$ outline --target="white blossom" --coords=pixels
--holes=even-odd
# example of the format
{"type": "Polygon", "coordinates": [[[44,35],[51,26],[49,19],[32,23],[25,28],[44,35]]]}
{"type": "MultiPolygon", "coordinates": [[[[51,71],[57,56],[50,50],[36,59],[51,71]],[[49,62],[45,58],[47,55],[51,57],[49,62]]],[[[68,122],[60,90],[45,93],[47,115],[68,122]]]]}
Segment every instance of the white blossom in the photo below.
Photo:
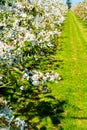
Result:
{"type": "Polygon", "coordinates": [[[40,81],[36,80],[33,80],[32,84],[35,86],[40,86],[40,81]]]}
{"type": "Polygon", "coordinates": [[[20,90],[24,90],[24,86],[20,86],[20,90]]]}
{"type": "Polygon", "coordinates": [[[20,119],[21,118],[16,118],[16,120],[15,124],[19,127],[20,127],[20,130],[24,130],[25,128],[25,121],[20,119]]]}

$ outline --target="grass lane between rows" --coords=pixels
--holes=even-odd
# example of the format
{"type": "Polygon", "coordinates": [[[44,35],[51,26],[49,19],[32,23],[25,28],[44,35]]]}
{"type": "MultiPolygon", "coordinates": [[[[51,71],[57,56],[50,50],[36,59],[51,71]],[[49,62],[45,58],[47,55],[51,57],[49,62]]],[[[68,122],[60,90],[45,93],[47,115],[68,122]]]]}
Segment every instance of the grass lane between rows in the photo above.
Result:
{"type": "Polygon", "coordinates": [[[64,29],[60,40],[63,42],[62,45],[62,50],[59,54],[59,52],[57,52],[56,57],[62,59],[64,62],[63,68],[58,68],[58,70],[63,77],[63,80],[58,84],[52,84],[53,94],[57,96],[57,98],[62,99],[66,101],[64,116],[64,118],[62,118],[62,125],[64,129],[65,130],[87,130],[87,33],[85,28],[84,27],[83,22],[81,22],[70,10],[67,16],[67,20],[65,22],[64,29]]]}

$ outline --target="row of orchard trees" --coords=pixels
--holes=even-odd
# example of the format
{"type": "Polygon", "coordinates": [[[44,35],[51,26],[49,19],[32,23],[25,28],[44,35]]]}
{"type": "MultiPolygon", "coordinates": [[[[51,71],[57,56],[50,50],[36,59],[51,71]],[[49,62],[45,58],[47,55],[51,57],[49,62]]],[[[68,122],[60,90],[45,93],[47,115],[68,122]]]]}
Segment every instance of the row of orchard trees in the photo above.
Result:
{"type": "Polygon", "coordinates": [[[73,9],[76,15],[82,19],[82,20],[87,21],[87,0],[84,0],[84,1],[80,3],[75,7],[73,9]]]}
{"type": "MultiPolygon", "coordinates": [[[[46,85],[46,82],[51,81],[49,82],[58,81],[61,79],[58,73],[54,72],[50,69],[51,65],[50,64],[56,59],[52,58],[52,56],[55,52],[57,47],[60,43],[58,42],[58,38],[62,30],[62,26],[65,19],[65,15],[67,11],[67,6],[60,0],[30,0],[28,1],[24,0],[20,0],[10,1],[2,0],[0,6],[0,125],[1,127],[5,125],[10,129],[11,126],[15,129],[19,130],[24,130],[25,124],[27,128],[29,122],[29,126],[34,123],[32,121],[35,115],[39,117],[39,116],[43,115],[44,112],[42,106],[44,107],[39,95],[41,93],[48,92],[48,89],[46,85]],[[13,109],[13,114],[12,111],[8,106],[8,103],[13,109]],[[27,124],[25,122],[26,120],[27,124]]],[[[37,126],[38,122],[37,123],[33,126],[37,126]]],[[[44,105],[48,106],[47,105],[46,102],[44,105]]],[[[51,116],[53,113],[52,111],[51,116]]]]}

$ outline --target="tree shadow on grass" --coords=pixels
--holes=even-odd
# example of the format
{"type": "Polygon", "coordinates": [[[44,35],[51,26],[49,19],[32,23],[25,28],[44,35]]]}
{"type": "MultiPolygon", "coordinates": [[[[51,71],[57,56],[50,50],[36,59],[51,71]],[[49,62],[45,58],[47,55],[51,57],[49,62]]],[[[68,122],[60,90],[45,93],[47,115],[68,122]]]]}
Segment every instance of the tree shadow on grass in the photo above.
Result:
{"type": "Polygon", "coordinates": [[[11,94],[11,92],[7,90],[3,91],[6,93],[4,93],[7,98],[10,94],[11,98],[10,100],[14,111],[15,111],[15,117],[19,117],[18,116],[22,117],[22,120],[24,117],[24,119],[28,125],[25,130],[47,130],[48,125],[47,127],[46,123],[47,124],[49,125],[49,121],[47,119],[49,118],[51,123],[50,124],[49,129],[63,129],[59,127],[61,127],[61,120],[65,118],[63,117],[64,109],[64,105],[66,105],[66,101],[62,100],[59,100],[54,97],[56,96],[54,96],[50,93],[44,93],[46,94],[39,92],[37,91],[39,90],[31,91],[31,89],[28,90],[21,93],[23,94],[19,95],[18,96],[19,92],[17,95],[17,92],[11,94]],[[43,120],[46,120],[47,122],[43,124],[43,120]]]}
{"type": "Polygon", "coordinates": [[[87,120],[87,117],[76,117],[73,116],[69,118],[75,119],[86,120],[87,120]]]}
{"type": "MultiPolygon", "coordinates": [[[[46,125],[42,125],[40,124],[44,121],[42,120],[45,119],[49,118],[51,122],[51,125],[53,126],[49,126],[53,129],[54,128],[56,129],[57,128],[59,129],[61,122],[62,118],[63,120],[64,106],[66,103],[65,101],[61,101],[57,100],[54,96],[50,95],[49,94],[46,98],[48,97],[50,100],[51,101],[47,100],[33,100],[33,99],[23,108],[19,109],[18,113],[19,112],[20,112],[25,116],[27,116],[27,122],[29,123],[28,128],[29,126],[29,130],[30,130],[30,126],[31,128],[31,130],[47,130],[47,126],[46,125]],[[34,120],[32,120],[36,118],[34,117],[38,117],[38,121],[34,120]],[[40,128],[37,127],[40,126],[40,128]]],[[[47,120],[47,124],[49,123],[47,120]]],[[[28,130],[27,128],[26,130],[28,130]]]]}
{"type": "Polygon", "coordinates": [[[62,122],[60,120],[62,116],[60,115],[64,112],[63,108],[63,104],[64,106],[65,101],[57,101],[54,103],[43,101],[39,102],[39,103],[37,107],[37,110],[39,118],[41,119],[49,116],[52,122],[52,124],[56,125],[62,122]]]}

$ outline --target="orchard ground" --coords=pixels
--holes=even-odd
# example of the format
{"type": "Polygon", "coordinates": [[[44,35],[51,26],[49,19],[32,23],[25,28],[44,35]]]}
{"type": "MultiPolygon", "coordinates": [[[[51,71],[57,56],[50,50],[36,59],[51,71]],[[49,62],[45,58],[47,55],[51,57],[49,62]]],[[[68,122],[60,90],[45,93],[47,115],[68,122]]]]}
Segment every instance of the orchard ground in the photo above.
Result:
{"type": "Polygon", "coordinates": [[[79,19],[70,11],[69,10],[67,17],[64,27],[64,29],[60,40],[62,43],[62,50],[56,54],[56,58],[64,60],[63,61],[63,68],[60,69],[59,67],[58,71],[63,77],[62,76],[63,80],[58,84],[53,84],[51,85],[52,89],[52,93],[57,96],[57,98],[61,99],[66,101],[63,118],[61,120],[62,124],[62,128],[65,130],[86,130],[87,128],[87,26],[85,26],[84,22],[83,22],[79,19]]]}

